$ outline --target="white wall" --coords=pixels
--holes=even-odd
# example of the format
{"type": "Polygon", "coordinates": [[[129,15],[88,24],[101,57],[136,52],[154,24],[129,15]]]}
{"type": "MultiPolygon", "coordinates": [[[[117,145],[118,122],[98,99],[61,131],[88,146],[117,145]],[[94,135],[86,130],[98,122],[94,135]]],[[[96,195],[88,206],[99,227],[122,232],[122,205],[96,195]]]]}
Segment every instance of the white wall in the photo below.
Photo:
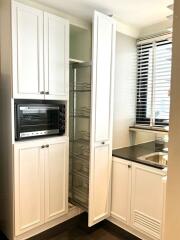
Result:
{"type": "Polygon", "coordinates": [[[165,20],[165,21],[155,24],[152,25],[141,29],[139,33],[138,39],[139,38],[144,37],[156,34],[163,32],[165,32],[171,28],[172,28],[172,21],[170,20],[165,20]]]}
{"type": "Polygon", "coordinates": [[[117,33],[116,50],[116,57],[115,76],[114,99],[114,109],[113,132],[113,149],[118,148],[125,147],[136,144],[140,144],[146,142],[153,141],[162,136],[154,133],[148,132],[139,131],[135,132],[129,132],[129,127],[135,123],[136,110],[136,70],[137,66],[136,57],[136,39],[120,33],[117,33]]]}
{"type": "Polygon", "coordinates": [[[115,77],[114,96],[114,105],[113,140],[113,148],[125,147],[130,145],[129,130],[130,125],[134,124],[135,118],[135,113],[136,91],[136,39],[117,32],[116,55],[115,77]]]}

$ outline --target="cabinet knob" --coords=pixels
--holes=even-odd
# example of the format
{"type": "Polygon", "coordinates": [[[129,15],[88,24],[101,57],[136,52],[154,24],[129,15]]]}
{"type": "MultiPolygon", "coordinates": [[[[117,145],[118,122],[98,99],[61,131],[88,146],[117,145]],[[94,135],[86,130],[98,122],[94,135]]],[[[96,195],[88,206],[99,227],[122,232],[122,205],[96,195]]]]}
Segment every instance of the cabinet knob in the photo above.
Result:
{"type": "Polygon", "coordinates": [[[49,148],[49,144],[48,144],[44,147],[49,148]]]}
{"type": "Polygon", "coordinates": [[[106,144],[104,143],[106,142],[101,142],[102,145],[106,144]]]}
{"type": "Polygon", "coordinates": [[[128,165],[129,170],[131,167],[131,165],[128,165]]]}
{"type": "Polygon", "coordinates": [[[48,91],[44,93],[47,95],[49,95],[49,91],[48,91]]]}
{"type": "Polygon", "coordinates": [[[44,91],[41,91],[40,94],[44,94],[44,91]]]}
{"type": "Polygon", "coordinates": [[[42,145],[41,147],[42,149],[45,148],[45,145],[42,145]]]}

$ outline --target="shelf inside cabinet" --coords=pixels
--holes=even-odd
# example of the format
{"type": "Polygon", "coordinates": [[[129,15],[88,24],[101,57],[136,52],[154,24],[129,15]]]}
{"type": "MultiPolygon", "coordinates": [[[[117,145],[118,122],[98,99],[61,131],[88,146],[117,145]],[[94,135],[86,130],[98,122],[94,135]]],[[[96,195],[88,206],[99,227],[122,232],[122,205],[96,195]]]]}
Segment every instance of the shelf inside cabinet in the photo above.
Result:
{"type": "Polygon", "coordinates": [[[80,131],[76,133],[76,136],[74,136],[74,139],[70,139],[70,142],[75,142],[79,143],[77,142],[84,144],[90,144],[90,135],[88,131],[80,131]]]}
{"type": "Polygon", "coordinates": [[[73,112],[75,113],[70,113],[70,117],[72,117],[77,118],[75,117],[84,118],[90,118],[90,107],[82,107],[79,109],[77,109],[73,112]]]}
{"type": "Polygon", "coordinates": [[[70,201],[76,205],[78,205],[86,209],[88,208],[89,179],[89,171],[90,149],[90,125],[91,103],[91,68],[88,64],[82,63],[76,61],[72,61],[70,72],[71,70],[70,79],[70,115],[69,113],[71,127],[70,136],[70,149],[71,173],[71,177],[70,181],[71,187],[70,201]]]}
{"type": "Polygon", "coordinates": [[[86,93],[84,92],[90,93],[91,91],[91,89],[77,89],[75,90],[70,90],[71,92],[82,93],[86,93]]]}
{"type": "Polygon", "coordinates": [[[73,168],[72,172],[75,174],[78,174],[87,178],[89,177],[89,161],[82,159],[81,155],[80,158],[77,154],[77,156],[74,155],[72,159],[73,159],[73,168]]]}
{"type": "Polygon", "coordinates": [[[85,144],[89,145],[90,143],[90,141],[89,140],[81,139],[73,139],[75,140],[70,140],[71,143],[76,143],[85,144]]]}
{"type": "Polygon", "coordinates": [[[88,161],[89,163],[89,156],[88,156],[84,154],[79,153],[81,154],[78,153],[74,153],[72,157],[74,157],[80,159],[82,161],[88,161]]]}
{"type": "Polygon", "coordinates": [[[74,169],[73,172],[74,175],[78,175],[82,177],[87,179],[88,180],[89,171],[86,172],[82,170],[78,170],[74,169]]]}
{"type": "Polygon", "coordinates": [[[78,207],[85,209],[83,210],[88,210],[88,196],[85,195],[78,191],[78,189],[73,189],[72,191],[72,195],[70,199],[70,202],[74,204],[75,205],[80,206],[78,207]]]}
{"type": "Polygon", "coordinates": [[[81,142],[75,142],[73,143],[74,147],[74,154],[72,155],[76,154],[74,155],[80,155],[85,157],[83,158],[90,159],[88,158],[90,153],[90,148],[89,144],[85,144],[81,142]]]}
{"type": "Polygon", "coordinates": [[[74,202],[74,201],[78,203],[86,209],[88,206],[88,200],[89,184],[88,178],[76,173],[73,173],[72,191],[72,202],[74,202]]]}
{"type": "Polygon", "coordinates": [[[91,117],[87,115],[83,115],[77,114],[75,115],[70,115],[70,118],[85,118],[89,119],[91,117]]]}
{"type": "Polygon", "coordinates": [[[75,86],[69,90],[72,92],[91,92],[91,84],[87,82],[78,82],[77,81],[76,86],[75,86]]]}
{"type": "Polygon", "coordinates": [[[89,188],[89,184],[88,177],[84,176],[83,175],[76,172],[74,172],[72,173],[73,177],[73,184],[72,184],[75,189],[78,189],[78,191],[85,195],[89,194],[88,193],[89,188]]]}
{"type": "Polygon", "coordinates": [[[70,63],[85,63],[85,61],[77,59],[71,58],[69,60],[70,63]]]}

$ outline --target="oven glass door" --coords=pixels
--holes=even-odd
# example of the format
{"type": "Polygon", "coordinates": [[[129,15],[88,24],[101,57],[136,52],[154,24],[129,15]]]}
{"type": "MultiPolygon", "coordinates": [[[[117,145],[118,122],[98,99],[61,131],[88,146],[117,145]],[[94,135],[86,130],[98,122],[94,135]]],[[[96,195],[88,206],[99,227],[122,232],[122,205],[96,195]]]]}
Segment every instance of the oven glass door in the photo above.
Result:
{"type": "Polygon", "coordinates": [[[28,137],[42,135],[46,135],[59,133],[59,106],[45,106],[41,105],[33,106],[28,106],[22,105],[18,107],[18,119],[19,133],[20,137],[28,137]]]}

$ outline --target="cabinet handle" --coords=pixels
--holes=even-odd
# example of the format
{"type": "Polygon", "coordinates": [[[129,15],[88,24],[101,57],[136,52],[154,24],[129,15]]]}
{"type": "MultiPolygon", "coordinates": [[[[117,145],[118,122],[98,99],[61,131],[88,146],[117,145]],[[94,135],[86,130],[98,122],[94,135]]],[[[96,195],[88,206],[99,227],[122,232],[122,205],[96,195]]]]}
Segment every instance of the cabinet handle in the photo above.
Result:
{"type": "Polygon", "coordinates": [[[47,95],[49,95],[49,91],[48,91],[44,93],[47,95]]]}
{"type": "Polygon", "coordinates": [[[44,94],[44,91],[41,91],[40,94],[44,94]]]}

